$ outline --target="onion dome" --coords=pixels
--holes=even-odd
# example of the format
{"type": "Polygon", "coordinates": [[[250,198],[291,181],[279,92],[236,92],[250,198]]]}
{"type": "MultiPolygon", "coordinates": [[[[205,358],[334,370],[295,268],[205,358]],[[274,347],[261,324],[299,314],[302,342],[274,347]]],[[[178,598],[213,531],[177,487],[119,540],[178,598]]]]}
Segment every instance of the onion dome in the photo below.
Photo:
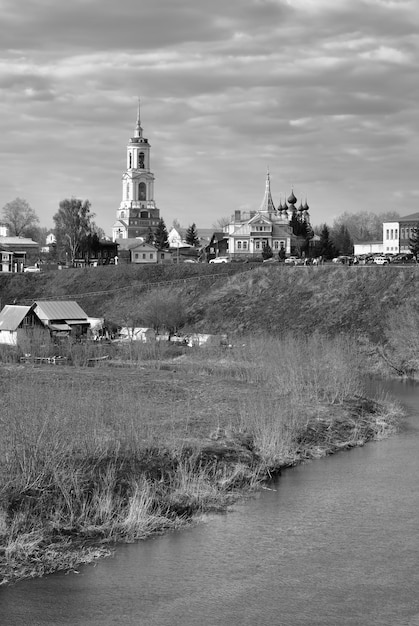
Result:
{"type": "Polygon", "coordinates": [[[304,210],[304,208],[301,201],[300,200],[300,204],[298,208],[298,210],[301,214],[304,210]]]}
{"type": "Polygon", "coordinates": [[[288,203],[292,205],[295,205],[296,201],[297,203],[297,198],[295,196],[293,190],[288,198],[288,203]]]}
{"type": "Polygon", "coordinates": [[[307,200],[305,200],[305,202],[303,206],[304,210],[307,211],[309,210],[309,205],[307,204],[307,200]]]}

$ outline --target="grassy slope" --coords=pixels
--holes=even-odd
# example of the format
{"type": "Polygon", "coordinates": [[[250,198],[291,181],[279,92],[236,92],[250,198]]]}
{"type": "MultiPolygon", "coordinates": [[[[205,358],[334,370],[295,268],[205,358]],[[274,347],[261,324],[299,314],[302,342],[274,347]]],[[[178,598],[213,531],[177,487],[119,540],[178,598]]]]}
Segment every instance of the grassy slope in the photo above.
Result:
{"type": "Polygon", "coordinates": [[[362,363],[354,341],[342,335],[332,339],[311,333],[314,329],[340,335],[341,330],[353,330],[379,340],[385,326],[386,313],[400,302],[413,302],[417,288],[417,268],[380,267],[352,268],[328,266],[319,268],[262,266],[224,266],[215,269],[211,266],[155,267],[121,267],[63,271],[44,275],[0,276],[1,303],[65,296],[78,300],[89,315],[116,319],[122,309],[133,307],[146,291],[143,284],[175,280],[173,288],[181,291],[189,316],[189,326],[204,331],[242,331],[248,337],[228,351],[190,351],[167,363],[143,362],[134,369],[58,368],[7,366],[0,370],[0,392],[5,397],[0,415],[1,438],[0,489],[0,582],[67,568],[94,557],[90,543],[130,540],[176,525],[195,512],[225,507],[233,491],[253,484],[277,468],[362,443],[392,431],[395,422],[391,414],[384,420],[379,407],[361,397],[362,363]],[[290,330],[307,333],[307,340],[286,337],[282,342],[271,337],[290,330]],[[170,469],[162,482],[161,467],[170,469]]]}
{"type": "Polygon", "coordinates": [[[413,267],[315,267],[247,266],[217,266],[191,266],[172,266],[144,267],[126,266],[58,271],[42,275],[0,276],[0,296],[2,305],[17,300],[20,304],[39,298],[69,297],[77,300],[90,316],[104,316],[117,322],[124,308],[132,308],[144,296],[146,284],[173,281],[173,288],[181,291],[188,313],[189,327],[203,332],[266,332],[277,335],[290,331],[310,333],[314,330],[335,334],[346,330],[368,335],[375,342],[382,337],[388,311],[403,303],[415,300],[419,276],[419,268],[413,267]]]}

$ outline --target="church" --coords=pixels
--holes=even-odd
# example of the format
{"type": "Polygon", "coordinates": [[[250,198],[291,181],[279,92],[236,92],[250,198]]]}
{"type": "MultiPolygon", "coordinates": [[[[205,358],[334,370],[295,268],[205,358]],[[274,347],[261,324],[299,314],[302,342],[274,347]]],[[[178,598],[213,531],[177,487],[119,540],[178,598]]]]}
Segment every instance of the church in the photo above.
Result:
{"type": "Polygon", "coordinates": [[[139,101],[137,120],[134,135],[129,141],[126,150],[126,169],[122,177],[122,200],[117,211],[117,220],[112,227],[112,237],[114,241],[127,239],[134,240],[140,238],[146,239],[150,232],[155,231],[160,219],[160,212],[154,200],[154,175],[151,170],[151,160],[150,156],[151,148],[148,139],[144,137],[140,119],[140,103],[139,101]]]}
{"type": "MultiPolygon", "coordinates": [[[[296,206],[297,199],[292,191],[287,200],[281,201],[278,207],[274,206],[270,185],[270,175],[268,170],[266,179],[264,196],[259,210],[246,213],[237,209],[229,224],[224,227],[224,237],[228,242],[226,248],[230,258],[238,260],[242,258],[252,259],[259,256],[267,245],[275,255],[281,253],[285,255],[300,253],[305,241],[305,237],[311,231],[309,209],[307,201],[296,206]]],[[[217,249],[213,251],[217,256],[217,249]]]]}

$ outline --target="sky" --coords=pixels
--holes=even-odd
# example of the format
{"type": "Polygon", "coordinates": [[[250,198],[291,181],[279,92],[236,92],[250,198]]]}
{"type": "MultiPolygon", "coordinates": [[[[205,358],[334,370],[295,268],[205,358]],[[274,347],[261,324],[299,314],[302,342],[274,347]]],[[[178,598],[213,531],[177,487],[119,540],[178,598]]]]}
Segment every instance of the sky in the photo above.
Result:
{"type": "Polygon", "coordinates": [[[134,132],[139,97],[143,131],[151,145],[151,169],[155,176],[155,201],[168,228],[176,220],[182,225],[209,228],[238,209],[258,210],[264,196],[266,173],[269,167],[273,200],[277,206],[293,189],[298,201],[308,201],[312,225],[330,224],[345,211],[378,213],[394,210],[405,216],[419,210],[418,138],[419,122],[419,4],[416,0],[201,0],[72,0],[66,3],[55,0],[0,0],[2,23],[0,66],[0,208],[16,197],[25,198],[38,215],[42,226],[51,227],[60,201],[73,196],[90,200],[97,224],[110,236],[122,195],[122,175],[126,166],[126,146],[134,132]]]}

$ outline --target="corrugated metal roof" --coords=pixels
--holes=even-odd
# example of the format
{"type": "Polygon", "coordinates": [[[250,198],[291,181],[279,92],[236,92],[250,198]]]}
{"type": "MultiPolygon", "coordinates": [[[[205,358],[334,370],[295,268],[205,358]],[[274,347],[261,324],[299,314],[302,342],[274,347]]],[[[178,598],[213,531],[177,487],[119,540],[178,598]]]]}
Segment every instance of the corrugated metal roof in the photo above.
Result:
{"type": "Polygon", "coordinates": [[[6,305],[0,313],[0,330],[15,331],[26,315],[30,310],[31,306],[6,305]]]}
{"type": "Polygon", "coordinates": [[[40,319],[48,321],[57,320],[82,320],[87,322],[87,315],[76,301],[38,301],[34,304],[36,305],[35,312],[40,319]]]}
{"type": "Polygon", "coordinates": [[[49,328],[52,330],[59,331],[71,331],[71,327],[67,324],[63,323],[57,323],[55,324],[50,324],[49,328]]]}
{"type": "Polygon", "coordinates": [[[40,246],[36,242],[29,238],[19,237],[14,236],[10,237],[0,236],[0,244],[7,248],[11,245],[14,246],[19,245],[36,247],[40,246]]]}

